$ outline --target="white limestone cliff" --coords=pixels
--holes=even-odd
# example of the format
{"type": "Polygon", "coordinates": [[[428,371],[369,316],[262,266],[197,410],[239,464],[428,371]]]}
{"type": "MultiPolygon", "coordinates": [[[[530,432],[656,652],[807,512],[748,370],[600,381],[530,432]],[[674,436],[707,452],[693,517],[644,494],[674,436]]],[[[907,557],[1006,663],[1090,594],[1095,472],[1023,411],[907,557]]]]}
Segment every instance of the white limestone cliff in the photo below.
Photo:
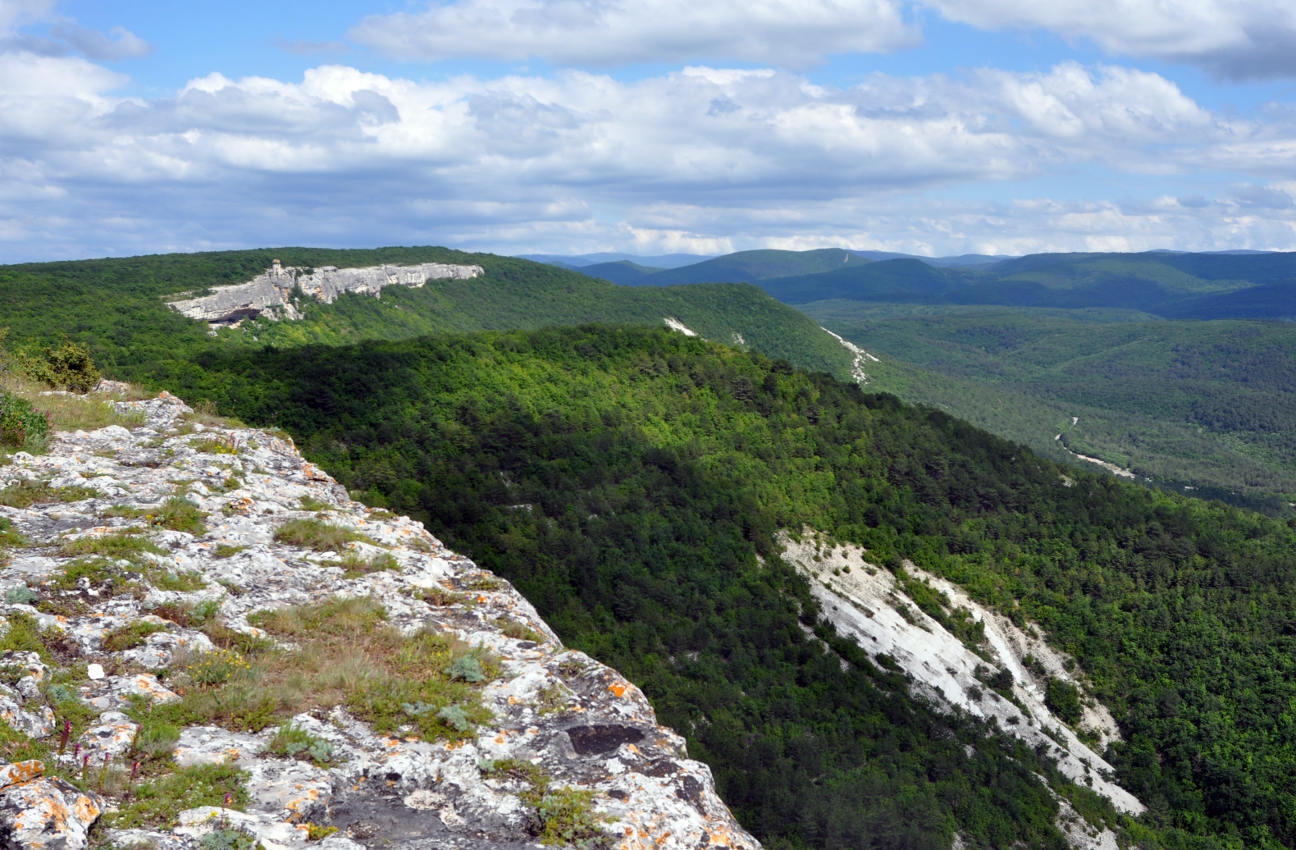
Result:
{"type": "Polygon", "coordinates": [[[282,265],[276,260],[271,268],[246,283],[213,288],[211,293],[204,296],[170,301],[170,307],[191,318],[206,321],[211,327],[236,326],[245,319],[258,317],[295,319],[300,317],[291,301],[294,289],[299,287],[303,294],[331,304],[343,291],[378,296],[383,288],[394,285],[418,288],[430,280],[470,279],[484,274],[482,266],[435,263],[427,263],[408,266],[385,265],[345,269],[329,266],[310,269],[282,265]]]}
{"type": "MultiPolygon", "coordinates": [[[[915,692],[939,708],[955,709],[992,722],[1002,731],[1021,740],[1055,763],[1065,776],[1107,798],[1118,809],[1131,815],[1144,812],[1143,804],[1115,781],[1112,765],[1049,710],[1044,697],[1048,677],[1055,677],[1078,687],[1083,695],[1085,682],[1075,663],[1050,646],[1033,627],[1020,628],[1006,617],[980,605],[959,587],[906,562],[905,571],[943,596],[948,614],[960,608],[982,626],[986,641],[975,651],[913,603],[890,570],[869,562],[866,551],[857,546],[830,543],[808,529],[796,536],[781,534],[783,557],[811,580],[811,590],[838,633],[851,638],[872,657],[907,674],[915,692]],[[1011,700],[990,687],[987,680],[1008,674],[1011,700]]],[[[1095,699],[1083,699],[1079,725],[1102,748],[1119,737],[1119,730],[1110,712],[1095,699]]],[[[1110,839],[1099,827],[1100,844],[1110,839]]],[[[1080,835],[1084,830],[1068,829],[1067,834],[1080,835]]]]}

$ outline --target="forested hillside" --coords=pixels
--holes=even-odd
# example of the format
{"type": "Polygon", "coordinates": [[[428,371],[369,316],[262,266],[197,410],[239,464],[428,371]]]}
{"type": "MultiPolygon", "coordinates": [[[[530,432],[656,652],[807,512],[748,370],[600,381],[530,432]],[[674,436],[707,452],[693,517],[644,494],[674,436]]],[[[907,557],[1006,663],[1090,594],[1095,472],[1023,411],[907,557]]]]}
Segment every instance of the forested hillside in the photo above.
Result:
{"type": "Polygon", "coordinates": [[[528,328],[598,321],[660,326],[668,317],[711,339],[748,346],[807,368],[847,376],[851,356],[812,321],[747,284],[726,284],[697,287],[623,287],[544,264],[487,254],[472,254],[433,246],[350,250],[285,248],[0,266],[0,292],[5,307],[0,322],[20,344],[53,343],[64,338],[87,345],[103,368],[135,376],[147,375],[151,363],[165,362],[187,352],[192,357],[214,347],[205,327],[170,310],[164,299],[185,292],[201,293],[214,286],[244,282],[265,271],[276,258],[285,266],[362,266],[432,262],[481,265],[486,274],[469,280],[435,281],[420,288],[387,287],[380,298],[348,293],[329,305],[304,296],[296,302],[304,320],[275,322],[265,318],[219,332],[219,348],[336,344],[371,339],[400,339],[435,332],[528,328]]]}
{"type": "Polygon", "coordinates": [[[422,516],[454,545],[515,580],[565,638],[622,668],[644,686],[667,721],[688,734],[695,753],[712,763],[727,801],[770,846],[947,847],[955,831],[972,847],[1057,846],[1051,798],[1029,778],[1039,761],[963,718],[945,718],[904,697],[905,685],[819,625],[803,582],[779,563],[773,532],[807,525],[868,547],[879,564],[907,559],[965,586],[983,601],[1041,627],[1086,670],[1120,722],[1126,741],[1109,753],[1121,781],[1152,809],[1143,824],[1123,820],[1081,790],[1055,780],[1056,788],[1150,847],[1286,846],[1296,840],[1296,728],[1286,721],[1296,695],[1296,538],[1288,524],[1230,508],[1167,496],[1102,475],[1065,470],[956,421],[775,361],[656,331],[584,328],[212,357],[201,375],[174,374],[161,379],[255,421],[278,422],[298,435],[307,451],[367,498],[422,516]]]}
{"type": "MultiPolygon", "coordinates": [[[[1288,513],[1296,499],[1296,448],[1289,425],[1296,402],[1291,376],[1296,362],[1296,255],[1289,253],[1211,254],[1152,252],[1137,254],[1039,254],[971,266],[901,257],[823,265],[829,251],[806,252],[744,252],[668,271],[673,280],[750,280],[883,360],[868,367],[871,389],[894,392],[909,402],[931,404],[1054,458],[1095,457],[1162,486],[1276,513],[1288,513]]],[[[664,278],[659,272],[636,277],[647,284],[664,278]]]]}
{"type": "Polygon", "coordinates": [[[1248,320],[1172,321],[1124,311],[1069,311],[1016,308],[892,305],[836,301],[802,306],[813,317],[884,359],[870,366],[871,387],[935,406],[1061,459],[1065,450],[1102,458],[1161,484],[1278,513],[1287,511],[1296,491],[1296,361],[1296,324],[1248,320]]]}

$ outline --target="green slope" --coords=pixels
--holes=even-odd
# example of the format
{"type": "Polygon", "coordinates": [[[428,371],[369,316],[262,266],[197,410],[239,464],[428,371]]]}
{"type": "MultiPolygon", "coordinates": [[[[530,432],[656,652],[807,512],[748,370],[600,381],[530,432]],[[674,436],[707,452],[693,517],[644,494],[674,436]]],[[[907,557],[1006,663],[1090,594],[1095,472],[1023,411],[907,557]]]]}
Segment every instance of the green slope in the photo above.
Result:
{"type": "Polygon", "coordinates": [[[0,267],[0,327],[8,327],[13,343],[54,342],[61,336],[87,344],[104,370],[127,377],[147,377],[151,364],[169,361],[182,351],[192,358],[214,346],[294,346],[314,343],[335,345],[369,339],[401,339],[435,332],[528,328],[598,321],[660,326],[668,316],[710,339],[749,346],[804,367],[847,376],[851,359],[841,346],[806,317],[749,285],[729,284],[694,287],[622,287],[553,266],[525,260],[432,247],[341,250],[287,247],[252,251],[168,255],[0,267]],[[285,265],[357,267],[385,263],[443,262],[482,265],[485,275],[465,281],[438,281],[418,289],[388,287],[379,298],[347,293],[330,306],[305,297],[299,302],[304,321],[259,320],[209,338],[205,325],[186,319],[165,306],[163,296],[248,280],[268,268],[275,257],[285,265]]]}
{"type": "Polygon", "coordinates": [[[1285,507],[1278,501],[1296,490],[1296,382],[1296,326],[1289,323],[1225,321],[1193,322],[1167,321],[1135,313],[1045,310],[1020,308],[872,305],[839,301],[805,305],[806,311],[835,331],[882,357],[890,366],[870,368],[874,387],[940,408],[1060,458],[1063,446],[1116,463],[1169,486],[1190,485],[1216,497],[1239,499],[1276,511],[1285,507]]]}
{"type": "Polygon", "coordinates": [[[309,455],[367,496],[423,517],[456,547],[515,580],[567,640],[614,664],[643,685],[665,720],[689,736],[691,752],[710,760],[725,798],[770,847],[948,847],[956,831],[968,847],[1063,847],[1052,821],[1056,806],[1030,776],[1041,770],[1058,790],[1144,848],[1284,847],[1296,840],[1296,728],[1286,720],[1296,694],[1296,538],[1287,524],[1216,504],[1180,499],[1101,475],[1063,469],[938,413],[924,411],[762,358],[661,331],[582,328],[225,355],[167,377],[192,398],[210,397],[246,418],[290,427],[309,455]],[[1119,720],[1126,741],[1109,752],[1123,782],[1151,807],[1139,823],[1121,818],[1005,740],[965,718],[944,717],[905,696],[906,683],[873,666],[821,625],[803,584],[775,557],[773,532],[807,525],[868,547],[880,564],[910,558],[1021,621],[1032,621],[1077,658],[1119,720]]]}

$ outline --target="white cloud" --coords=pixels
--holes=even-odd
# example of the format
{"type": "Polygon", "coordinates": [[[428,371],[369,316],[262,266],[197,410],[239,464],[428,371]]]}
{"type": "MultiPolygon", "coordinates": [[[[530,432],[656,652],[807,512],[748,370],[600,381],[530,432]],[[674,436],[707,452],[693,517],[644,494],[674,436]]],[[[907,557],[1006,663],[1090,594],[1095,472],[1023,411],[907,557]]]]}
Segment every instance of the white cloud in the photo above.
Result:
{"type": "Polygon", "coordinates": [[[8,34],[23,26],[39,21],[48,20],[53,16],[56,0],[0,0],[0,34],[8,34]]]}
{"type": "Polygon", "coordinates": [[[444,4],[432,4],[423,12],[369,16],[351,30],[349,37],[400,58],[426,61],[470,57],[510,61],[537,58],[557,64],[606,66],[640,62],[725,61],[751,62],[786,67],[801,67],[820,63],[826,54],[885,51],[914,44],[918,35],[904,20],[895,0],[721,0],[661,0],[649,4],[632,0],[455,0],[444,4]]]}
{"type": "Polygon", "coordinates": [[[1218,119],[1161,76],[1131,69],[1063,64],[1046,72],[973,71],[961,76],[898,77],[876,74],[847,89],[815,85],[788,71],[693,68],[630,82],[581,71],[487,79],[465,76],[429,82],[395,78],[338,65],[309,69],[299,82],[213,74],[193,80],[172,97],[147,100],[112,96],[124,78],[83,59],[0,53],[0,142],[37,177],[0,196],[0,231],[25,234],[8,245],[0,235],[0,252],[55,250],[80,237],[86,254],[275,243],[378,244],[440,242],[505,250],[629,248],[646,252],[714,252],[765,245],[845,245],[953,253],[995,245],[1080,249],[1124,237],[1132,248],[1185,245],[1227,211],[1235,240],[1253,232],[1279,237],[1287,231],[1258,217],[1273,210],[1280,222],[1291,214],[1262,191],[1236,192],[1236,200],[1131,212],[1119,206],[1026,207],[932,201],[931,194],[949,187],[1031,179],[1071,169],[1192,172],[1221,157],[1232,171],[1267,176],[1296,145],[1296,119],[1262,126],[1218,119]]]}
{"type": "Polygon", "coordinates": [[[1296,6],[1287,0],[1047,0],[919,0],[951,20],[988,30],[1015,29],[1048,29],[1068,38],[1088,38],[1111,53],[1159,58],[1201,65],[1225,77],[1240,78],[1296,75],[1296,6]]]}
{"type": "Polygon", "coordinates": [[[120,25],[113,27],[106,33],[80,26],[72,19],[56,13],[57,0],[0,0],[0,50],[49,57],[67,57],[79,55],[98,62],[140,57],[151,51],[151,45],[120,25]],[[23,32],[34,27],[37,32],[23,32]]]}

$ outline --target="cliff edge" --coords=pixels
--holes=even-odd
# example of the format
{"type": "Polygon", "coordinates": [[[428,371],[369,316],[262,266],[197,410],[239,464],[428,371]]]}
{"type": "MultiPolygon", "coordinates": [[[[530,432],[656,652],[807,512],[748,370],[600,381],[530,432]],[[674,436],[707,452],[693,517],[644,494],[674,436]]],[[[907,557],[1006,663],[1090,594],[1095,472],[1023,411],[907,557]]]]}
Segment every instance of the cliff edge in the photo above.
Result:
{"type": "Polygon", "coordinates": [[[716,795],[707,766],[687,758],[682,737],[658,724],[645,696],[617,672],[565,647],[511,585],[447,549],[414,520],[361,506],[281,435],[205,420],[176,398],[164,394],[145,401],[113,401],[122,424],[54,436],[45,455],[14,454],[0,470],[0,744],[0,834],[6,847],[303,848],[522,848],[545,844],[594,848],[759,848],[716,795]]]}

